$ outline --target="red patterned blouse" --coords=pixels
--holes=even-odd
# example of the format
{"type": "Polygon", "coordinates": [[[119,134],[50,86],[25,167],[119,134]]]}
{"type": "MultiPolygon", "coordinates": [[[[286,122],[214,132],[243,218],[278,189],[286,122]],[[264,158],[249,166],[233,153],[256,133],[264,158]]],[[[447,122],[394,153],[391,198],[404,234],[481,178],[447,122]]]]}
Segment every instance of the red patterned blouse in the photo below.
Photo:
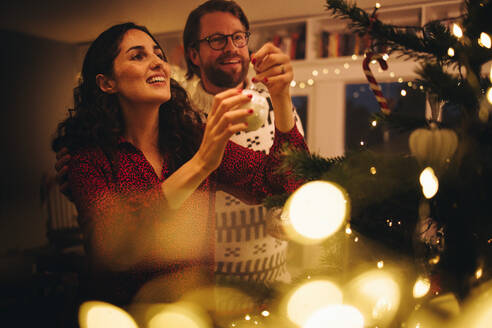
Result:
{"type": "Polygon", "coordinates": [[[307,145],[295,126],[291,131],[284,133],[276,130],[273,144],[268,156],[262,152],[256,152],[231,142],[227,144],[222,163],[218,169],[202,183],[177,211],[170,211],[164,206],[166,202],[161,189],[161,183],[172,174],[167,164],[165,155],[162,171],[162,179],[159,178],[142,152],[130,143],[121,138],[113,161],[99,148],[81,150],[72,155],[72,159],[69,165],[69,182],[73,197],[79,213],[79,221],[86,243],[86,248],[90,257],[99,259],[97,266],[103,266],[102,271],[130,272],[136,288],[153,275],[177,272],[182,269],[204,264],[210,267],[210,273],[213,274],[214,253],[214,196],[217,189],[225,190],[243,200],[258,203],[267,195],[295,190],[301,182],[287,175],[281,175],[274,173],[280,162],[280,152],[284,143],[288,143],[290,148],[307,150],[307,145]],[[140,279],[134,278],[140,274],[140,279]]]}

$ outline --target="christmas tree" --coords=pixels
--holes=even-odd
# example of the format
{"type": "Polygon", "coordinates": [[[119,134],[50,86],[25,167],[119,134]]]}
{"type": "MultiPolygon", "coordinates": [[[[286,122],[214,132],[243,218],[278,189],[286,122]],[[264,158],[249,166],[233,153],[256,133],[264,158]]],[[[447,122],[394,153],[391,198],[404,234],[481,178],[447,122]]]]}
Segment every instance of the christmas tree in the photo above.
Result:
{"type": "MultiPolygon", "coordinates": [[[[344,189],[350,202],[350,211],[345,228],[325,240],[324,273],[344,283],[352,278],[364,255],[369,262],[383,257],[388,260],[378,262],[379,267],[397,262],[406,280],[406,287],[402,287],[400,309],[389,322],[378,324],[398,327],[403,323],[411,323],[409,317],[416,307],[427,305],[443,324],[449,318],[431,304],[437,295],[453,295],[458,307],[492,278],[492,204],[489,200],[492,195],[492,127],[489,115],[492,108],[492,70],[486,70],[492,59],[490,40],[492,33],[492,0],[465,0],[460,16],[429,22],[423,26],[400,26],[385,24],[378,17],[379,4],[369,13],[355,4],[340,0],[326,0],[326,7],[336,19],[348,20],[353,32],[370,41],[364,64],[376,59],[383,65],[382,55],[418,62],[417,80],[410,82],[424,92],[431,109],[430,114],[422,117],[392,110],[380,97],[380,90],[373,89],[381,105],[381,111],[373,120],[387,129],[410,132],[408,153],[404,151],[388,153],[365,149],[347,152],[343,158],[324,158],[315,154],[291,153],[286,156],[285,167],[291,169],[301,178],[311,181],[334,183],[344,189]],[[422,295],[415,296],[421,286],[426,286],[422,295]],[[352,242],[352,246],[346,247],[347,238],[352,242]]],[[[295,194],[268,199],[267,207],[284,207],[283,216],[292,214],[292,203],[302,187],[295,194]]]]}

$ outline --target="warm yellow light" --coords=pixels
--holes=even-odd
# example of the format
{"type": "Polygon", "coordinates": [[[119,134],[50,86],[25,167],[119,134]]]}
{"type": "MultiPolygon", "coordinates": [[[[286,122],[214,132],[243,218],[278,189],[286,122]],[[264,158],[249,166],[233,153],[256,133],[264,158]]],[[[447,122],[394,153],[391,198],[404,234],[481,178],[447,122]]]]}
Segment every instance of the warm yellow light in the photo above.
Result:
{"type": "Polygon", "coordinates": [[[431,284],[429,279],[425,277],[419,277],[415,283],[413,289],[413,296],[416,298],[420,298],[424,296],[429,292],[431,284]]]}
{"type": "Polygon", "coordinates": [[[266,310],[265,310],[261,312],[261,315],[265,317],[268,317],[270,314],[270,312],[266,310]]]}
{"type": "Polygon", "coordinates": [[[317,70],[313,70],[312,73],[313,76],[318,76],[319,72],[317,70]]]}
{"type": "Polygon", "coordinates": [[[349,225],[347,225],[345,231],[346,234],[348,235],[352,234],[352,230],[349,225]]]}
{"type": "Polygon", "coordinates": [[[363,314],[367,326],[385,326],[392,320],[398,309],[400,302],[400,289],[398,285],[390,274],[384,271],[378,270],[372,270],[357,277],[348,284],[344,297],[344,303],[353,305],[363,314]]]}
{"type": "Polygon", "coordinates": [[[125,311],[122,309],[109,303],[97,301],[89,301],[82,304],[79,309],[79,323],[81,328],[138,328],[138,326],[134,319],[125,311]]]}
{"type": "Polygon", "coordinates": [[[475,273],[475,277],[477,280],[481,278],[483,274],[483,270],[482,268],[478,268],[475,273]]]}
{"type": "Polygon", "coordinates": [[[364,328],[364,317],[357,308],[347,305],[336,304],[338,305],[331,305],[320,309],[312,314],[302,328],[338,327],[343,328],[364,328]]]}
{"type": "Polygon", "coordinates": [[[350,68],[350,64],[348,63],[344,63],[344,65],[343,65],[345,69],[349,69],[350,68]]]}
{"type": "Polygon", "coordinates": [[[487,93],[486,97],[487,95],[487,98],[488,102],[492,104],[492,87],[488,89],[487,93]]]}
{"type": "Polygon", "coordinates": [[[407,95],[407,91],[404,89],[402,89],[401,92],[401,96],[406,96],[407,95]]]}
{"type": "Polygon", "coordinates": [[[414,82],[410,81],[406,84],[410,87],[412,87],[413,83],[414,82]]]}
{"type": "Polygon", "coordinates": [[[395,77],[395,73],[394,72],[390,72],[390,77],[393,77],[391,78],[395,77]]]}
{"type": "Polygon", "coordinates": [[[373,175],[374,175],[378,172],[377,171],[375,167],[371,167],[370,169],[370,173],[373,175]]]}
{"type": "Polygon", "coordinates": [[[360,142],[361,147],[362,146],[366,145],[365,144],[365,143],[362,139],[360,142]]]}
{"type": "Polygon", "coordinates": [[[314,84],[314,80],[312,79],[308,79],[307,82],[308,85],[312,86],[314,84]]]}
{"type": "Polygon", "coordinates": [[[247,321],[251,320],[251,316],[247,314],[246,316],[245,314],[245,320],[247,321]]]}
{"type": "Polygon", "coordinates": [[[384,261],[378,261],[377,264],[378,269],[382,269],[384,266],[384,261]]]}
{"type": "Polygon", "coordinates": [[[381,5],[378,1],[375,5],[375,7],[379,9],[381,6],[381,5]]]}
{"type": "Polygon", "coordinates": [[[374,119],[371,123],[372,126],[375,127],[377,126],[377,121],[375,120],[374,119]]]}
{"type": "Polygon", "coordinates": [[[399,83],[403,83],[403,81],[404,81],[402,77],[399,77],[398,80],[399,83]]]}
{"type": "Polygon", "coordinates": [[[207,318],[202,309],[197,307],[194,303],[178,302],[179,303],[166,304],[162,305],[157,313],[153,315],[149,315],[150,319],[147,326],[149,328],[158,328],[162,327],[175,328],[206,328],[210,327],[209,317],[207,318]]]}
{"type": "Polygon", "coordinates": [[[429,199],[435,196],[438,191],[439,187],[439,183],[438,179],[435,174],[433,169],[430,167],[426,167],[422,172],[419,179],[420,183],[421,184],[423,193],[426,198],[429,199]]]}
{"type": "Polygon", "coordinates": [[[382,57],[383,60],[387,61],[389,58],[389,56],[386,52],[382,57]]]}
{"type": "Polygon", "coordinates": [[[478,41],[479,45],[486,48],[490,49],[491,47],[491,39],[489,35],[487,33],[483,32],[482,32],[478,41]]]}
{"type": "Polygon", "coordinates": [[[453,33],[458,39],[462,37],[463,36],[463,32],[461,28],[458,24],[454,23],[453,26],[453,33]]]}
{"type": "Polygon", "coordinates": [[[330,305],[337,304],[341,304],[343,299],[342,293],[338,287],[330,281],[324,280],[315,280],[302,285],[293,291],[289,297],[288,295],[286,310],[288,318],[296,324],[300,326],[304,325],[311,315],[318,310],[330,305]]]}
{"type": "Polygon", "coordinates": [[[295,87],[297,83],[296,82],[295,80],[292,80],[290,84],[291,87],[295,87]]]}
{"type": "Polygon", "coordinates": [[[328,74],[329,70],[326,68],[325,68],[321,71],[323,71],[323,74],[328,74]]]}
{"type": "Polygon", "coordinates": [[[300,88],[303,89],[306,87],[305,83],[304,82],[300,82],[299,85],[300,88]]]}
{"type": "Polygon", "coordinates": [[[326,238],[338,230],[345,220],[348,210],[348,200],[345,191],[340,187],[333,183],[325,181],[314,181],[306,183],[302,186],[290,196],[285,205],[281,215],[285,218],[290,219],[291,227],[293,230],[291,234],[293,239],[303,243],[316,243],[326,238]]]}
{"type": "Polygon", "coordinates": [[[353,54],[352,56],[352,60],[354,60],[354,61],[358,58],[356,54],[353,54]]]}
{"type": "Polygon", "coordinates": [[[492,83],[492,65],[491,67],[489,77],[489,78],[492,83]]]}
{"type": "Polygon", "coordinates": [[[429,264],[433,264],[434,265],[439,263],[440,261],[440,257],[441,256],[437,255],[436,256],[430,259],[429,258],[429,262],[428,260],[429,264]]]}
{"type": "Polygon", "coordinates": [[[336,75],[339,75],[340,73],[340,69],[336,68],[334,71],[336,75]]]}
{"type": "Polygon", "coordinates": [[[450,49],[449,47],[447,53],[449,57],[454,57],[455,53],[455,52],[454,48],[450,47],[450,49]]]}

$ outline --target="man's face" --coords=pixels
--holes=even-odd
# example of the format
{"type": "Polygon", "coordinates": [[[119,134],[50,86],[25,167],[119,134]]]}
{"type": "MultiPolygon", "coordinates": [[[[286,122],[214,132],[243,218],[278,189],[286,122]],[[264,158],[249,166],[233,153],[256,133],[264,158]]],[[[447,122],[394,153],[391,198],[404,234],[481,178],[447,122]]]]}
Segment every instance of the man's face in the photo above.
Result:
{"type": "MultiPolygon", "coordinates": [[[[215,50],[210,47],[207,41],[199,42],[198,49],[195,58],[192,57],[193,61],[200,69],[202,81],[206,90],[213,90],[219,88],[224,89],[238,87],[245,79],[248,71],[249,59],[249,54],[247,45],[241,48],[235,46],[229,36],[225,48],[221,50],[215,50]]],[[[237,17],[227,12],[214,12],[203,15],[200,21],[201,28],[199,36],[199,40],[217,33],[225,35],[241,31],[245,32],[245,28],[237,17]]]]}

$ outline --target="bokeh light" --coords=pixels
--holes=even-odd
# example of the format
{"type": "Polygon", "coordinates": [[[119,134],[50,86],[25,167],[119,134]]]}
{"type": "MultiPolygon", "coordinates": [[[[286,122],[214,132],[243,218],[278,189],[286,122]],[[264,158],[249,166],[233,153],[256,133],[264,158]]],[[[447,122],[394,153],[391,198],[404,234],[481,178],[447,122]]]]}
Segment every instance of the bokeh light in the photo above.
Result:
{"type": "Polygon", "coordinates": [[[303,328],[323,328],[327,327],[340,328],[364,328],[364,319],[361,313],[354,307],[346,305],[337,304],[325,307],[313,313],[309,318],[303,328]]]}
{"type": "Polygon", "coordinates": [[[206,316],[202,313],[201,309],[194,305],[194,304],[182,302],[177,302],[179,303],[165,304],[160,311],[151,317],[147,326],[149,328],[159,328],[163,327],[170,328],[207,328],[212,327],[206,316]]]}
{"type": "Polygon", "coordinates": [[[342,303],[343,297],[342,293],[338,287],[332,282],[325,280],[311,280],[311,281],[302,285],[294,290],[286,296],[285,312],[290,320],[300,326],[304,325],[311,315],[318,310],[330,305],[342,303]]]}
{"type": "Polygon", "coordinates": [[[428,294],[429,290],[430,290],[431,284],[430,280],[426,277],[418,277],[418,278],[415,283],[413,289],[413,295],[415,298],[419,298],[423,297],[428,294]]]}
{"type": "Polygon", "coordinates": [[[421,184],[423,193],[426,198],[429,199],[435,196],[438,191],[439,187],[439,182],[437,177],[434,172],[434,170],[430,167],[426,167],[422,172],[419,179],[420,183],[421,184]]]}
{"type": "Polygon", "coordinates": [[[81,328],[137,328],[138,326],[134,319],[125,311],[122,309],[109,303],[98,301],[89,301],[82,304],[79,309],[79,324],[81,328]]]}
{"type": "Polygon", "coordinates": [[[316,243],[321,241],[336,232],[344,222],[347,215],[349,205],[345,191],[340,187],[333,183],[325,181],[313,181],[307,183],[302,186],[290,196],[285,205],[282,214],[283,217],[290,219],[292,231],[288,232],[294,240],[303,243],[316,243]]]}
{"type": "Polygon", "coordinates": [[[400,289],[394,278],[387,272],[380,270],[371,270],[353,279],[348,285],[344,294],[344,303],[349,304],[357,308],[364,315],[366,325],[380,325],[384,326],[390,323],[393,319],[398,309],[400,302],[400,289]]]}

